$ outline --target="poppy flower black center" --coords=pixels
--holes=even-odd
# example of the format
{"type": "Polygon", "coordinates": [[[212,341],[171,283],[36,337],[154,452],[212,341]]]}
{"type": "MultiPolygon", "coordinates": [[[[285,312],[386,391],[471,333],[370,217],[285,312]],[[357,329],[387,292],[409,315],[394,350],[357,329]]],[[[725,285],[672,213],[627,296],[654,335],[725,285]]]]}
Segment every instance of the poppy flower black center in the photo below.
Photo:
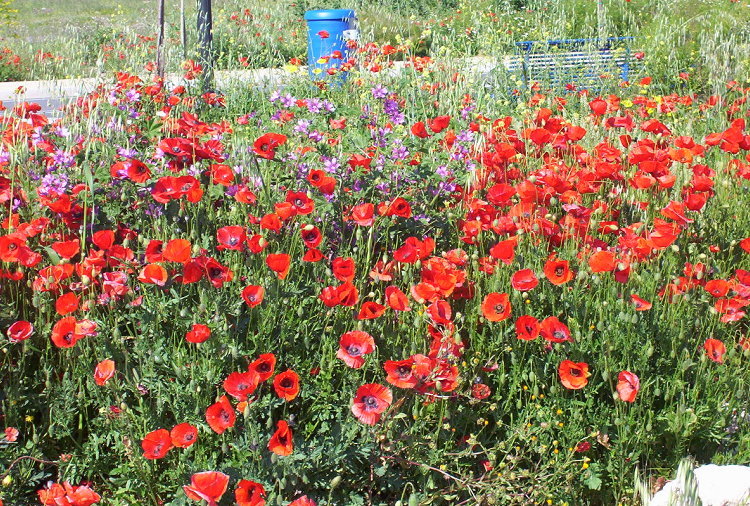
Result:
{"type": "Polygon", "coordinates": [[[367,396],[363,397],[362,401],[365,406],[365,408],[369,410],[377,408],[378,403],[376,398],[372,396],[367,396]]]}
{"type": "Polygon", "coordinates": [[[355,357],[359,356],[363,353],[362,352],[361,348],[357,345],[350,345],[347,349],[348,354],[355,357]]]}
{"type": "Polygon", "coordinates": [[[502,313],[504,310],[504,304],[496,304],[494,307],[495,312],[500,313],[502,313]]]}
{"type": "Polygon", "coordinates": [[[227,423],[229,423],[230,415],[226,410],[222,410],[219,416],[222,422],[227,423]]]}
{"type": "MultiPolygon", "coordinates": [[[[264,362],[265,363],[260,363],[256,369],[260,372],[266,372],[270,371],[270,366],[269,364],[264,362]]],[[[251,300],[255,300],[255,296],[251,294],[250,298],[251,300]]]]}
{"type": "Polygon", "coordinates": [[[578,377],[579,377],[582,375],[580,370],[579,369],[571,368],[570,371],[571,376],[578,377]]]}
{"type": "Polygon", "coordinates": [[[11,243],[8,245],[8,249],[10,250],[14,250],[17,249],[17,245],[13,243],[11,243]]]}
{"type": "Polygon", "coordinates": [[[557,276],[561,276],[564,274],[564,270],[563,267],[559,267],[559,266],[555,268],[555,275],[557,276]]]}
{"type": "Polygon", "coordinates": [[[553,332],[553,336],[557,339],[566,339],[567,337],[566,333],[560,330],[557,330],[553,332]]]}
{"type": "Polygon", "coordinates": [[[280,383],[281,386],[285,388],[291,388],[293,385],[292,379],[284,378],[280,383]]]}
{"type": "Polygon", "coordinates": [[[63,335],[63,340],[67,343],[71,343],[73,338],[73,332],[69,332],[63,335]]]}
{"type": "Polygon", "coordinates": [[[403,365],[405,366],[399,366],[396,371],[399,376],[402,377],[407,377],[411,372],[411,368],[408,366],[403,365]]]}

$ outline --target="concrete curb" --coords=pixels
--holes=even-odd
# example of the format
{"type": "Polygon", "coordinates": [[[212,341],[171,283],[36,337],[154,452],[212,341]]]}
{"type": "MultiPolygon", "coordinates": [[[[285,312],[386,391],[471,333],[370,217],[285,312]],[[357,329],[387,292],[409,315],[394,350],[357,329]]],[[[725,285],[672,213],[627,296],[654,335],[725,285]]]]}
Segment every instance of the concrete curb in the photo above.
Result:
{"type": "MultiPolygon", "coordinates": [[[[49,113],[77,98],[94,90],[99,84],[112,82],[113,76],[109,75],[89,78],[50,80],[42,81],[20,81],[0,83],[0,100],[7,108],[22,101],[39,103],[42,107],[42,112],[49,113]],[[23,89],[24,93],[19,93],[18,89],[23,89]]],[[[230,70],[216,71],[215,75],[217,88],[241,82],[252,83],[264,83],[278,85],[301,74],[307,74],[307,67],[300,67],[296,73],[291,73],[282,68],[268,68],[248,70],[230,70]]],[[[498,66],[498,60],[490,57],[472,57],[465,59],[443,62],[449,66],[453,66],[462,72],[486,75],[498,66]]],[[[392,76],[397,75],[407,69],[405,62],[397,61],[392,67],[383,70],[381,74],[392,76]]],[[[172,86],[186,83],[181,74],[168,74],[167,83],[172,86]]],[[[502,62],[504,67],[508,68],[510,57],[503,57],[502,62]]]]}

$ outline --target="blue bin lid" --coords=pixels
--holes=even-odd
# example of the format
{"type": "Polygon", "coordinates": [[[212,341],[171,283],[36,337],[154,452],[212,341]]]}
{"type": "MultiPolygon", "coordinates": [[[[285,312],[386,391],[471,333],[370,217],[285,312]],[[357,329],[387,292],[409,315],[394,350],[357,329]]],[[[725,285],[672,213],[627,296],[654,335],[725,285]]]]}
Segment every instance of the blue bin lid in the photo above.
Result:
{"type": "Polygon", "coordinates": [[[305,12],[304,18],[306,21],[315,20],[329,20],[352,19],[356,19],[356,14],[354,10],[350,9],[329,9],[325,10],[313,10],[305,12]]]}

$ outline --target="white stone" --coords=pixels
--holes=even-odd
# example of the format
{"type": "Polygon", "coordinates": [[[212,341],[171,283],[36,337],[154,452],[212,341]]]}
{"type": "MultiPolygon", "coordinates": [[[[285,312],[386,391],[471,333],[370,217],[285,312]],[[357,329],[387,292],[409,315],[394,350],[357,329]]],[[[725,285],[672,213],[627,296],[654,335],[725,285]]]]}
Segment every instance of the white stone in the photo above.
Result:
{"type": "MultiPolygon", "coordinates": [[[[693,470],[698,486],[698,494],[704,506],[745,506],[750,505],[750,467],[737,465],[719,466],[711,464],[698,467],[693,470]]],[[[672,495],[680,489],[680,484],[675,481],[671,481],[651,499],[650,506],[695,506],[684,500],[672,499],[672,495]]]]}

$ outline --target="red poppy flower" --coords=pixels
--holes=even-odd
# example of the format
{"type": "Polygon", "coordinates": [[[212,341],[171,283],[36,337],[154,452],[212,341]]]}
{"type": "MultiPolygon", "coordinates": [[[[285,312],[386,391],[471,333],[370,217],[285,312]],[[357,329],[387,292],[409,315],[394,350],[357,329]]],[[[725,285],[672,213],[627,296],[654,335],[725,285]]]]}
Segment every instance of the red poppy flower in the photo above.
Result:
{"type": "Polygon", "coordinates": [[[546,318],[541,322],[540,333],[543,338],[553,343],[560,343],[573,340],[571,336],[570,331],[567,326],[560,321],[557,317],[551,316],[546,318]]]}
{"type": "Polygon", "coordinates": [[[750,237],[740,240],[739,244],[740,246],[745,252],[750,253],[750,237]]]}
{"type": "Polygon", "coordinates": [[[528,315],[520,316],[516,321],[516,326],[517,338],[521,340],[526,340],[528,341],[536,339],[540,333],[540,325],[538,321],[535,317],[528,315]]]}
{"type": "Polygon", "coordinates": [[[354,260],[350,257],[336,257],[332,263],[332,270],[335,278],[342,282],[349,282],[354,279],[356,272],[354,260]]]}
{"type": "Polygon", "coordinates": [[[115,371],[115,362],[109,359],[107,359],[98,363],[95,369],[94,374],[94,378],[95,382],[98,386],[102,386],[106,384],[114,375],[115,371]]]}
{"type": "Polygon", "coordinates": [[[593,273],[606,272],[610,272],[614,270],[617,264],[615,253],[604,250],[596,252],[589,258],[588,263],[593,273]]]}
{"type": "Polygon", "coordinates": [[[192,246],[189,240],[183,239],[172,239],[163,247],[162,254],[164,261],[168,261],[185,264],[191,259],[192,246]]]}
{"type": "Polygon", "coordinates": [[[150,284],[154,284],[158,286],[164,286],[168,280],[169,276],[166,270],[163,266],[156,264],[147,264],[140,272],[138,276],[138,280],[144,283],[150,284]]]}
{"type": "Polygon", "coordinates": [[[481,400],[485,399],[491,395],[491,389],[486,384],[480,383],[472,385],[471,393],[473,398],[481,400]]]}
{"type": "Polygon", "coordinates": [[[216,260],[212,258],[200,259],[203,264],[203,271],[206,276],[214,287],[221,288],[223,284],[232,280],[233,278],[233,272],[227,267],[222,265],[216,260]]]}
{"type": "Polygon", "coordinates": [[[636,311],[645,311],[651,309],[652,303],[641,298],[637,295],[631,293],[631,301],[634,305],[636,311]]]}
{"type": "Polygon", "coordinates": [[[225,186],[229,186],[233,184],[234,180],[234,174],[233,169],[229,166],[225,164],[212,164],[210,167],[210,171],[211,181],[213,184],[217,184],[225,186]]]}
{"type": "Polygon", "coordinates": [[[247,239],[247,236],[245,228],[238,226],[227,226],[217,229],[217,240],[219,244],[217,247],[218,250],[234,250],[241,251],[247,239]]]}
{"type": "Polygon", "coordinates": [[[4,236],[0,236],[0,260],[7,262],[18,262],[20,258],[20,254],[23,248],[27,248],[26,243],[26,237],[18,232],[4,236]]]}
{"type": "Polygon", "coordinates": [[[253,362],[249,365],[248,369],[253,369],[258,374],[260,383],[269,379],[274,373],[276,361],[275,355],[272,353],[265,353],[267,354],[262,354],[253,362]]]}
{"type": "Polygon", "coordinates": [[[572,280],[574,276],[573,272],[569,269],[569,262],[566,260],[559,260],[553,257],[546,262],[544,268],[545,277],[553,284],[558,286],[566,283],[572,280]]]}
{"type": "Polygon", "coordinates": [[[262,286],[254,285],[249,285],[243,289],[241,295],[246,304],[250,307],[254,307],[262,303],[264,296],[264,289],[262,286]]]}
{"type": "Polygon", "coordinates": [[[357,320],[368,320],[377,318],[383,315],[387,307],[372,301],[367,301],[363,303],[363,304],[357,316],[357,320]]]}
{"type": "Polygon", "coordinates": [[[152,263],[160,262],[164,261],[163,256],[163,242],[158,240],[151,240],[146,247],[145,254],[145,258],[147,262],[152,263]]]}
{"type": "Polygon", "coordinates": [[[286,197],[286,202],[291,204],[296,214],[303,215],[307,215],[313,213],[315,206],[314,201],[303,191],[293,192],[288,190],[286,197]]]}
{"type": "Polygon", "coordinates": [[[68,292],[57,298],[55,305],[56,312],[60,315],[64,316],[77,310],[79,305],[78,297],[72,292],[68,292]]]}
{"type": "Polygon", "coordinates": [[[66,259],[70,259],[79,253],[80,249],[80,241],[77,239],[69,241],[62,241],[53,243],[51,247],[60,257],[66,259]]]}
{"type": "Polygon", "coordinates": [[[236,372],[230,373],[222,385],[229,395],[240,401],[246,401],[247,397],[255,391],[260,381],[260,378],[257,372],[253,369],[249,369],[245,372],[236,372]]]}
{"type": "Polygon", "coordinates": [[[490,248],[490,255],[494,258],[500,260],[507,265],[511,264],[515,256],[515,248],[517,245],[517,238],[516,237],[499,242],[490,248]]]}
{"type": "Polygon", "coordinates": [[[19,434],[19,430],[13,427],[6,427],[4,431],[4,435],[6,443],[7,442],[16,442],[18,438],[19,434]]]}
{"type": "Polygon", "coordinates": [[[511,283],[514,289],[524,292],[528,292],[537,286],[539,281],[532,269],[523,269],[514,273],[511,279],[511,283]]]}
{"type": "Polygon", "coordinates": [[[272,436],[268,444],[268,449],[279,456],[287,456],[291,454],[293,450],[293,434],[286,421],[280,420],[277,424],[277,429],[272,436]]]}
{"type": "Polygon", "coordinates": [[[386,381],[392,385],[400,388],[404,388],[408,389],[413,388],[418,384],[419,379],[414,373],[415,362],[413,356],[404,360],[398,361],[386,361],[384,364],[384,368],[387,374],[386,381]]]}
{"type": "Polygon", "coordinates": [[[214,432],[221,434],[226,430],[234,426],[236,418],[234,410],[226,395],[223,395],[219,400],[219,401],[208,407],[205,413],[206,421],[214,432]]]}
{"type": "Polygon", "coordinates": [[[375,348],[374,338],[366,332],[355,330],[343,334],[340,339],[340,347],[337,353],[337,357],[345,362],[348,366],[356,369],[361,368],[364,364],[365,360],[364,356],[373,352],[375,348]]]}
{"type": "Polygon", "coordinates": [[[185,337],[187,342],[198,344],[198,343],[202,343],[209,339],[211,335],[211,331],[209,327],[203,324],[193,324],[192,329],[186,333],[185,337]]]}
{"type": "Polygon", "coordinates": [[[490,321],[495,322],[502,321],[510,317],[512,308],[510,303],[508,294],[504,293],[502,294],[494,292],[487,295],[482,303],[482,311],[485,318],[490,321]]]}
{"type": "Polygon", "coordinates": [[[188,497],[195,501],[206,501],[209,506],[217,506],[228,486],[229,480],[229,476],[223,473],[215,471],[207,471],[198,473],[192,475],[190,486],[183,486],[183,489],[188,497]]]}
{"type": "Polygon", "coordinates": [[[37,491],[38,498],[42,505],[49,506],[67,505],[74,506],[89,506],[93,504],[98,503],[101,499],[100,495],[95,492],[88,486],[83,485],[79,486],[72,486],[67,482],[61,483],[56,483],[48,482],[47,486],[43,489],[37,491]]]}
{"type": "Polygon", "coordinates": [[[634,402],[640,388],[640,382],[638,376],[628,371],[623,371],[618,374],[618,382],[616,388],[620,400],[631,403],[634,402]]]}
{"type": "Polygon", "coordinates": [[[354,206],[351,211],[350,219],[360,226],[369,226],[373,225],[374,221],[374,205],[371,203],[364,203],[354,206]]]}
{"type": "Polygon", "coordinates": [[[302,226],[300,233],[303,241],[307,248],[317,248],[322,241],[322,235],[320,229],[316,226],[308,224],[302,226]]]}
{"type": "Polygon", "coordinates": [[[266,493],[264,487],[259,483],[248,480],[241,480],[238,484],[235,490],[235,500],[237,506],[264,506],[266,493]]]}
{"type": "Polygon", "coordinates": [[[270,231],[279,232],[283,225],[280,218],[278,214],[274,213],[270,213],[265,215],[261,218],[260,225],[261,229],[272,230],[270,231]]]}
{"type": "Polygon", "coordinates": [[[277,278],[283,280],[288,274],[290,266],[290,255],[283,253],[278,254],[269,254],[266,258],[266,263],[271,270],[275,272],[277,278]]]}
{"type": "Polygon", "coordinates": [[[34,326],[29,322],[24,320],[20,320],[15,322],[7,329],[6,334],[11,342],[18,342],[29,338],[34,330],[34,326]]]}
{"type": "Polygon", "coordinates": [[[719,279],[717,280],[710,280],[704,285],[704,289],[713,296],[718,298],[726,296],[729,291],[730,285],[726,280],[719,279]]]}
{"type": "Polygon", "coordinates": [[[97,232],[92,235],[92,242],[100,249],[105,251],[110,249],[114,245],[115,239],[115,235],[114,231],[110,230],[102,230],[97,232]]]}
{"type": "Polygon", "coordinates": [[[723,363],[723,357],[726,352],[726,348],[722,341],[712,338],[708,338],[704,344],[704,348],[708,357],[713,361],[719,363],[723,363]]]}
{"type": "Polygon", "coordinates": [[[393,401],[391,390],[381,384],[366,384],[359,387],[355,395],[351,409],[356,418],[361,422],[368,425],[374,425],[380,420],[382,413],[386,411],[393,401]]]}
{"type": "Polygon", "coordinates": [[[400,289],[395,286],[390,285],[385,290],[385,297],[389,307],[394,310],[399,311],[410,311],[409,301],[406,295],[400,289]]]}
{"type": "Polygon", "coordinates": [[[276,133],[267,133],[258,138],[253,145],[253,149],[254,153],[263,158],[268,159],[275,159],[275,150],[286,142],[287,138],[285,135],[276,133]]]}
{"type": "Polygon", "coordinates": [[[598,97],[589,102],[589,106],[591,110],[593,115],[598,116],[602,116],[607,112],[608,106],[607,102],[598,97]]]}
{"type": "Polygon", "coordinates": [[[188,423],[182,423],[175,426],[170,432],[170,436],[173,446],[181,448],[186,448],[194,444],[197,440],[198,436],[198,432],[196,427],[188,423]]]}
{"type": "Polygon", "coordinates": [[[147,434],[141,442],[141,445],[144,452],[144,457],[151,460],[160,459],[166,456],[170,449],[173,447],[169,431],[165,429],[158,429],[147,434]]]}
{"type": "Polygon", "coordinates": [[[317,503],[305,495],[302,496],[289,503],[287,506],[317,506],[317,503]]]}
{"type": "Polygon", "coordinates": [[[576,363],[569,360],[564,360],[559,366],[558,371],[561,382],[565,388],[575,390],[583,388],[588,382],[588,378],[590,375],[588,368],[588,364],[582,362],[576,363]]]}
{"type": "Polygon", "coordinates": [[[313,248],[307,250],[305,254],[302,258],[303,261],[312,263],[317,262],[323,259],[323,255],[321,251],[317,249],[313,248]]]}
{"type": "Polygon", "coordinates": [[[430,129],[435,133],[439,133],[449,126],[450,121],[451,117],[447,115],[439,116],[431,120],[429,124],[430,129]]]}
{"type": "Polygon", "coordinates": [[[417,137],[422,138],[426,138],[430,136],[426,129],[424,122],[420,121],[412,125],[411,129],[411,133],[417,137]]]}
{"type": "Polygon", "coordinates": [[[410,205],[403,197],[398,197],[390,202],[386,202],[379,204],[378,209],[379,214],[383,216],[395,216],[408,219],[412,214],[412,210],[410,205]]]}
{"type": "Polygon", "coordinates": [[[328,31],[322,30],[316,33],[322,39],[326,39],[330,37],[330,35],[328,31]]]}
{"type": "Polygon", "coordinates": [[[68,317],[64,317],[53,326],[51,338],[52,342],[59,348],[72,348],[82,336],[77,331],[77,322],[75,317],[70,316],[68,317]]]}
{"type": "Polygon", "coordinates": [[[275,376],[273,383],[274,389],[278,397],[279,397],[287,401],[291,401],[296,398],[299,393],[299,377],[297,373],[292,370],[288,370],[275,376]]]}

